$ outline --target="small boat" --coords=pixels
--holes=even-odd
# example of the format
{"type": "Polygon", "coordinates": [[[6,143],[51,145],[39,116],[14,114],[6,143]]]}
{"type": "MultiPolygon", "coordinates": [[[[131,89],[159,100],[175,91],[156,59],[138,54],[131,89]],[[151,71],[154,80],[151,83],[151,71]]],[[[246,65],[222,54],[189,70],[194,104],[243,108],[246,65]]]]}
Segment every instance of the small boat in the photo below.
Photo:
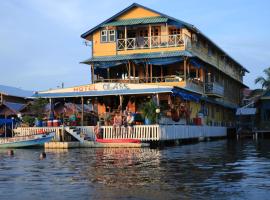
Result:
{"type": "Polygon", "coordinates": [[[22,148],[27,147],[40,146],[44,145],[45,142],[48,142],[52,140],[55,135],[55,132],[50,132],[52,133],[45,133],[27,136],[18,136],[7,138],[0,138],[0,148],[22,148]]]}
{"type": "Polygon", "coordinates": [[[98,138],[97,137],[96,142],[103,143],[140,143],[142,142],[138,139],[102,139],[98,138]]]}

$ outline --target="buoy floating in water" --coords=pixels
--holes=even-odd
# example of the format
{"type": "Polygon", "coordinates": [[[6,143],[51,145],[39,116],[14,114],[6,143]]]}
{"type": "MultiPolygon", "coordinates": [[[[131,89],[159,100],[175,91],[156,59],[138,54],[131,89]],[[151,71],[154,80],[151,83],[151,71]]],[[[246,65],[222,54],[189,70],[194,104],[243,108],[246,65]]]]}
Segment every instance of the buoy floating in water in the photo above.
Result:
{"type": "Polygon", "coordinates": [[[40,159],[42,160],[46,158],[46,153],[44,152],[43,151],[40,155],[40,159]]]}

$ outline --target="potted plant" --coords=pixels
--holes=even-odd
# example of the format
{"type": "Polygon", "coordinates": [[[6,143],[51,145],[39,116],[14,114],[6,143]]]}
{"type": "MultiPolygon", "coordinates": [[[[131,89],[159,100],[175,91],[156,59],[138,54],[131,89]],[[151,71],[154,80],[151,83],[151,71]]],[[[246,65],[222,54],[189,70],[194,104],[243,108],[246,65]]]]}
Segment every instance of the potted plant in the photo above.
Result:
{"type": "Polygon", "coordinates": [[[31,116],[26,115],[22,117],[23,124],[24,123],[26,124],[24,125],[31,126],[34,124],[35,120],[35,118],[31,116]]]}
{"type": "Polygon", "coordinates": [[[152,100],[151,100],[143,104],[142,105],[140,111],[145,120],[145,124],[149,125],[150,124],[156,123],[157,117],[158,117],[158,113],[156,113],[156,109],[158,108],[154,101],[152,100]]]}

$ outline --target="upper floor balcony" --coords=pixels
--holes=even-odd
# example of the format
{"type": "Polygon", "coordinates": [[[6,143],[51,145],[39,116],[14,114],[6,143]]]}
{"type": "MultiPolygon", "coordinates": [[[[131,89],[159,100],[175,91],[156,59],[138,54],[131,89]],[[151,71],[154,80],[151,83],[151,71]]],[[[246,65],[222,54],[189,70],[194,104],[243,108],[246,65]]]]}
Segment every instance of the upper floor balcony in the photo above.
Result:
{"type": "Polygon", "coordinates": [[[205,94],[209,95],[210,96],[219,97],[223,97],[224,95],[224,87],[221,85],[215,82],[208,82],[210,83],[205,83],[205,94]]]}
{"type": "Polygon", "coordinates": [[[159,48],[177,47],[184,46],[184,42],[183,37],[181,34],[175,34],[171,35],[152,36],[146,37],[137,37],[121,39],[117,39],[117,49],[118,51],[127,50],[146,49],[159,48]]]}

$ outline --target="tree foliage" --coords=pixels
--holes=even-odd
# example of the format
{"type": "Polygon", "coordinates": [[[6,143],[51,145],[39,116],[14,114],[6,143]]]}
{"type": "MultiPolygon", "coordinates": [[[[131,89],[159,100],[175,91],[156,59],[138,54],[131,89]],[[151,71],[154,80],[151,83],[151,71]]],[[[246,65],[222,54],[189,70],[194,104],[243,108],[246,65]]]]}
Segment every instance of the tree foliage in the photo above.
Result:
{"type": "Polygon", "coordinates": [[[42,118],[43,117],[45,112],[45,108],[48,103],[49,102],[45,99],[38,98],[40,99],[35,99],[32,103],[29,108],[32,114],[37,117],[40,118],[42,118]]]}
{"type": "Polygon", "coordinates": [[[261,83],[262,88],[268,90],[270,90],[270,67],[264,70],[263,71],[266,76],[267,77],[260,76],[255,79],[255,84],[259,83],[260,85],[261,83]]]}

